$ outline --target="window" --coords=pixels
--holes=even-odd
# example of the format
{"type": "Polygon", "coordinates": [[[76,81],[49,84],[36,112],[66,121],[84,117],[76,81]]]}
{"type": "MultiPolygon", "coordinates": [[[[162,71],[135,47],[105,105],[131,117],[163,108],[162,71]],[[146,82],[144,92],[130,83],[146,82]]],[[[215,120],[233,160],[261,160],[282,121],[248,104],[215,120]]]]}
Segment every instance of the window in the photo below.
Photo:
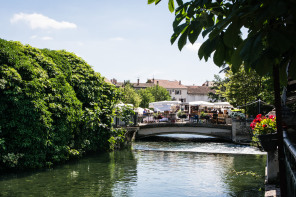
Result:
{"type": "Polygon", "coordinates": [[[186,98],[180,98],[179,101],[184,102],[186,102],[186,98]]]}
{"type": "Polygon", "coordinates": [[[181,90],[175,90],[175,95],[181,95],[181,90]]]}

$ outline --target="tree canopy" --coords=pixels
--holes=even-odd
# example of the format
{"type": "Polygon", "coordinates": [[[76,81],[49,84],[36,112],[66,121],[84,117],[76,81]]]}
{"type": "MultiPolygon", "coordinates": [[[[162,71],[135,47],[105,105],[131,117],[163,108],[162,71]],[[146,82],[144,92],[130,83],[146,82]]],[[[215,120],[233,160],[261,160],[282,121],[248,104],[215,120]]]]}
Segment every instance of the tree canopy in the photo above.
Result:
{"type": "Polygon", "coordinates": [[[83,60],[72,53],[64,51],[56,51],[45,49],[41,50],[18,42],[7,41],[0,39],[0,169],[13,168],[36,168],[46,166],[65,161],[72,157],[79,156],[83,153],[89,151],[100,151],[108,149],[110,146],[114,147],[114,136],[121,140],[122,133],[112,128],[114,112],[114,106],[119,102],[120,94],[114,86],[105,82],[103,77],[97,73],[83,60]]]}
{"type": "Polygon", "coordinates": [[[164,88],[158,85],[155,86],[151,87],[149,87],[145,90],[149,92],[150,92],[154,98],[154,101],[160,101],[171,100],[171,97],[169,93],[166,89],[167,88],[164,88]]]}
{"type": "Polygon", "coordinates": [[[134,107],[139,107],[140,104],[142,99],[141,98],[134,89],[130,83],[131,82],[127,83],[126,84],[122,89],[121,87],[121,90],[123,94],[122,102],[126,103],[127,104],[133,104],[134,107]]]}
{"type": "MultiPolygon", "coordinates": [[[[260,75],[264,75],[272,73],[274,66],[278,66],[283,83],[287,81],[286,70],[289,70],[289,76],[296,79],[296,39],[295,35],[296,31],[296,2],[292,0],[247,0],[209,0],[205,1],[199,0],[189,0],[191,1],[176,0],[177,4],[176,10],[174,0],[168,0],[168,6],[170,11],[175,13],[175,19],[173,23],[173,28],[174,32],[170,39],[172,44],[178,39],[178,46],[180,50],[185,46],[188,40],[193,44],[201,34],[206,39],[199,49],[198,54],[200,59],[204,58],[207,61],[209,57],[213,54],[214,63],[219,66],[226,64],[232,64],[232,72],[237,72],[242,64],[246,70],[253,69],[260,75]],[[246,29],[247,33],[245,39],[242,35],[242,29],[246,29]]],[[[162,0],[148,0],[148,4],[154,3],[157,4],[162,0]]]]}

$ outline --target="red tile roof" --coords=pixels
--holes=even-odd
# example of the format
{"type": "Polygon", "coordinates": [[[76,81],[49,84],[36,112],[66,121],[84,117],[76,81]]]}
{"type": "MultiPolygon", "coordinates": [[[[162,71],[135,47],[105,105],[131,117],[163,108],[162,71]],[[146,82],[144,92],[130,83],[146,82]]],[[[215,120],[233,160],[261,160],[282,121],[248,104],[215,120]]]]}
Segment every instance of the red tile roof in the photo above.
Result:
{"type": "Polygon", "coordinates": [[[159,84],[158,85],[167,89],[171,89],[175,88],[178,89],[176,88],[181,89],[186,89],[187,87],[181,84],[181,81],[177,81],[177,80],[172,81],[166,80],[154,79],[154,83],[155,85],[159,84]]]}
{"type": "Polygon", "coordinates": [[[152,83],[132,83],[133,87],[136,88],[145,88],[152,87],[155,85],[152,83]]]}
{"type": "Polygon", "coordinates": [[[212,90],[211,89],[211,88],[207,86],[187,86],[187,93],[190,94],[209,94],[207,93],[212,92],[214,93],[216,91],[212,90]]]}

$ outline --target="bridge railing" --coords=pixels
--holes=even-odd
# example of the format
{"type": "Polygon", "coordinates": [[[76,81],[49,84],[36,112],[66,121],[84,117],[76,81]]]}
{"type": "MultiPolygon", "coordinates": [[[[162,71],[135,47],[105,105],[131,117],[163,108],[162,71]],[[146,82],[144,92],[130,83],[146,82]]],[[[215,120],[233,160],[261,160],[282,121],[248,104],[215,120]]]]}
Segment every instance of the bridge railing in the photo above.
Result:
{"type": "Polygon", "coordinates": [[[230,122],[224,121],[220,121],[214,120],[208,117],[204,118],[201,118],[197,116],[194,116],[184,115],[180,118],[175,114],[165,114],[154,116],[156,115],[150,114],[146,114],[142,115],[138,115],[137,119],[139,124],[156,124],[175,123],[186,123],[186,122],[190,123],[209,124],[231,124],[231,120],[230,122]]]}
{"type": "Polygon", "coordinates": [[[203,124],[213,124],[228,125],[232,123],[230,122],[219,122],[215,120],[208,118],[200,118],[197,116],[184,116],[180,118],[175,114],[165,114],[154,116],[156,115],[150,114],[139,114],[135,113],[137,114],[132,115],[124,121],[121,119],[117,117],[114,118],[113,124],[115,127],[130,126],[136,126],[144,124],[161,124],[182,123],[203,124]]]}
{"type": "Polygon", "coordinates": [[[291,141],[291,139],[289,139],[289,137],[285,131],[284,134],[284,150],[285,158],[286,176],[286,181],[287,185],[286,186],[287,192],[287,196],[296,196],[296,146],[295,142],[291,141]]]}

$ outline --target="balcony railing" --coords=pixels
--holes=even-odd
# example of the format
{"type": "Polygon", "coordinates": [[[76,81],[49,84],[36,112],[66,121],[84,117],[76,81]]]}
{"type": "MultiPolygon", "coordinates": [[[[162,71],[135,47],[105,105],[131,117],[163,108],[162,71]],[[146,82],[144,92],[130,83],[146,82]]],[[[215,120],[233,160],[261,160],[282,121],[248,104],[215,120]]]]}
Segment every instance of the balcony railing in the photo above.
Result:
{"type": "Polygon", "coordinates": [[[296,196],[296,143],[292,141],[289,137],[285,131],[284,134],[284,146],[285,162],[286,172],[287,192],[287,196],[296,196]]]}

